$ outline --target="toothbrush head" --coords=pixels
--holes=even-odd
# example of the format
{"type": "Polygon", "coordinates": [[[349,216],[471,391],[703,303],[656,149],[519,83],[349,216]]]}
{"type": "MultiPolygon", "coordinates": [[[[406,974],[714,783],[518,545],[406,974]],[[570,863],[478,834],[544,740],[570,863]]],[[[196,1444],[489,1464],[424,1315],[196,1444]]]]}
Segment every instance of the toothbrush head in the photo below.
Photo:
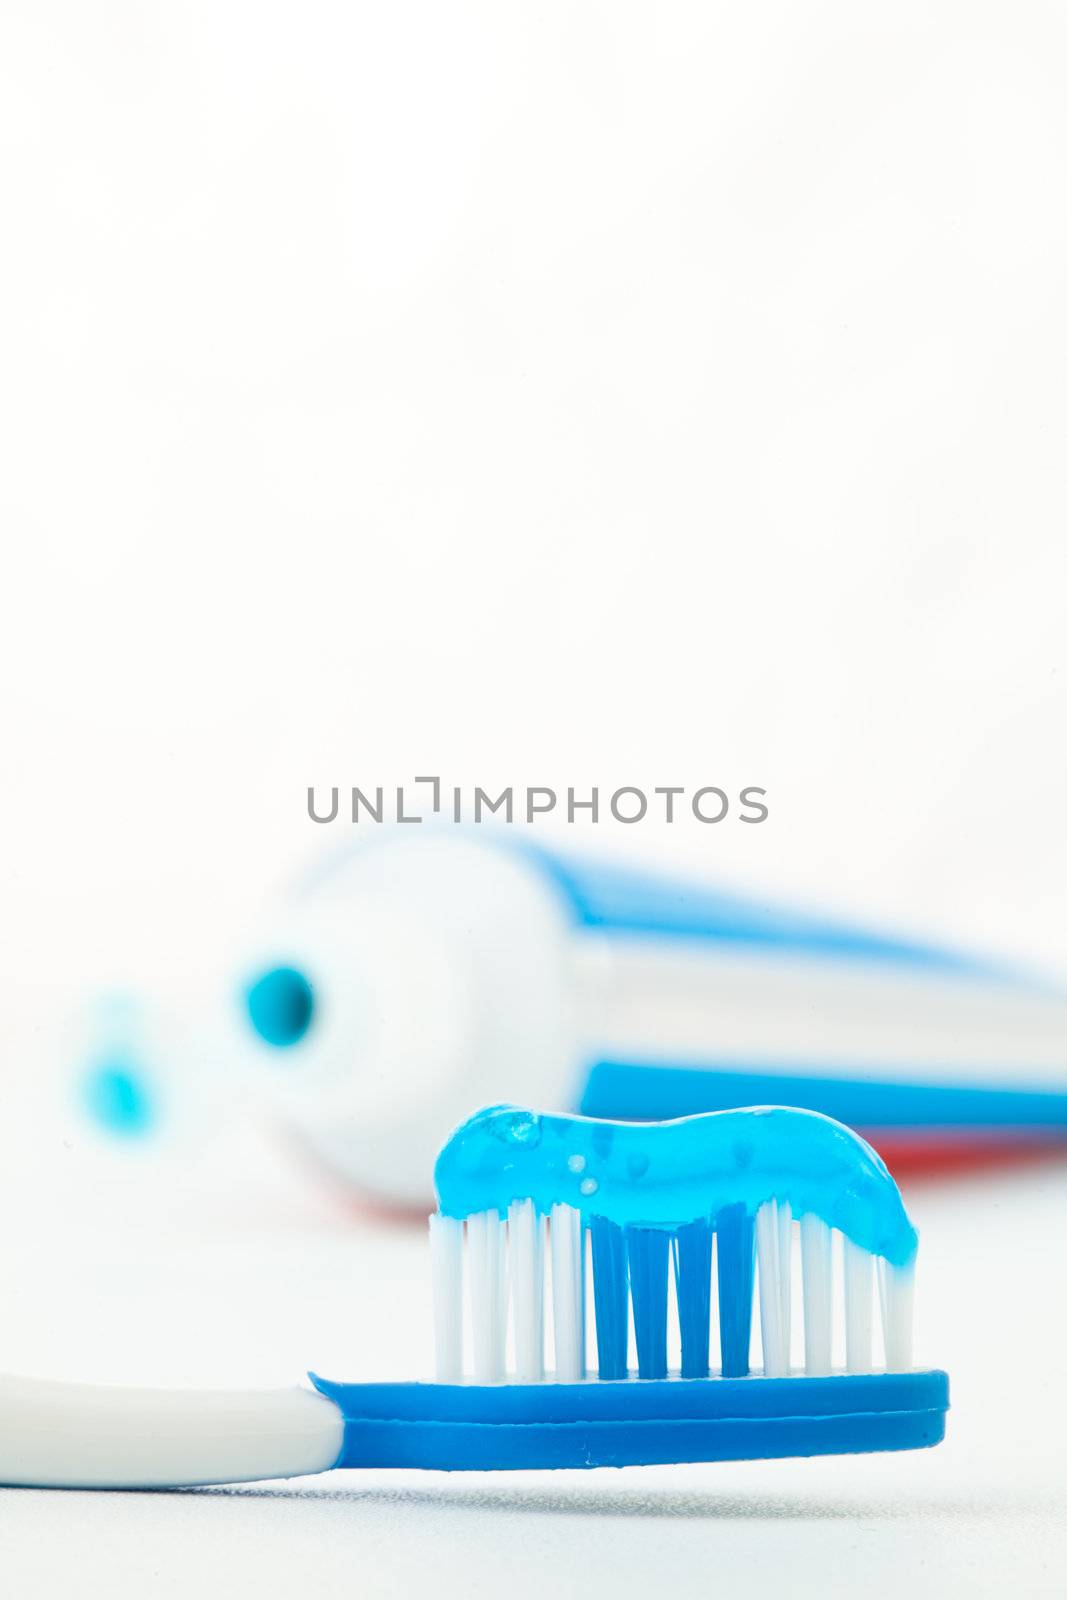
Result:
{"type": "MultiPolygon", "coordinates": [[[[851,1130],[820,1114],[779,1106],[710,1113],[660,1124],[627,1124],[499,1106],[480,1111],[452,1134],[434,1170],[439,1210],[431,1225],[438,1259],[453,1251],[466,1224],[475,1377],[494,1382],[504,1377],[506,1314],[503,1250],[510,1248],[517,1373],[535,1379],[543,1372],[541,1321],[543,1218],[550,1222],[556,1364],[570,1378],[584,1372],[579,1304],[584,1293],[586,1238],[590,1243],[598,1370],[602,1379],[627,1376],[628,1307],[632,1307],[639,1377],[666,1379],[669,1284],[673,1268],[683,1377],[705,1377],[710,1370],[709,1333],[713,1255],[716,1269],[721,1374],[747,1376],[756,1262],[759,1267],[761,1337],[766,1375],[783,1376],[790,1372],[793,1218],[799,1219],[804,1299],[805,1371],[812,1376],[830,1373],[832,1349],[832,1238],[836,1231],[844,1241],[847,1366],[852,1373],[872,1370],[871,1301],[876,1270],[881,1284],[887,1366],[901,1370],[911,1363],[911,1294],[917,1238],[892,1178],[878,1156],[851,1130]]],[[[448,1301],[448,1272],[438,1276],[452,1319],[439,1318],[439,1371],[458,1377],[459,1350],[444,1328],[458,1328],[455,1284],[448,1301]]]]}
{"type": "Polygon", "coordinates": [[[490,1107],[466,1121],[443,1147],[435,1173],[439,1208],[430,1220],[438,1383],[339,1386],[312,1379],[347,1417],[342,1464],[472,1468],[581,1467],[915,1449],[942,1439],[949,1389],[945,1373],[912,1369],[911,1326],[916,1236],[891,1176],[869,1146],[841,1124],[817,1114],[776,1106],[708,1114],[668,1123],[635,1125],[537,1113],[511,1105],[490,1107]],[[753,1304],[757,1297],[761,1366],[752,1366],[753,1304]],[[551,1327],[554,1371],[545,1372],[545,1322],[551,1327]],[[595,1345],[595,1379],[587,1376],[587,1347],[595,1345]],[[793,1304],[794,1256],[802,1291],[793,1304]],[[876,1284],[882,1332],[876,1352],[876,1284]]]}

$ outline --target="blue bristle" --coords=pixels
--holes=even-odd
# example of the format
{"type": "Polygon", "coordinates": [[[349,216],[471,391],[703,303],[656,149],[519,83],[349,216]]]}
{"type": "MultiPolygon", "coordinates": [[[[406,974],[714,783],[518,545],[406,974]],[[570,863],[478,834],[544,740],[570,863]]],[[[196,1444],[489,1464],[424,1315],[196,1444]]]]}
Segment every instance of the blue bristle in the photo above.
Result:
{"type": "Polygon", "coordinates": [[[713,1232],[710,1223],[703,1218],[678,1228],[675,1241],[675,1271],[681,1345],[681,1377],[686,1378],[706,1378],[709,1372],[710,1300],[713,1232]]]}
{"type": "Polygon", "coordinates": [[[627,1373],[628,1297],[627,1264],[624,1232],[621,1227],[604,1218],[593,1216],[589,1224],[592,1247],[593,1282],[599,1376],[603,1379],[625,1378],[627,1373]]]}
{"type": "Polygon", "coordinates": [[[626,1233],[639,1377],[643,1379],[661,1379],[667,1377],[667,1302],[670,1235],[663,1229],[630,1227],[626,1233]]]}
{"type": "Polygon", "coordinates": [[[717,1238],[720,1339],[723,1377],[748,1376],[754,1269],[754,1222],[743,1203],[721,1209],[715,1220],[717,1238]]]}

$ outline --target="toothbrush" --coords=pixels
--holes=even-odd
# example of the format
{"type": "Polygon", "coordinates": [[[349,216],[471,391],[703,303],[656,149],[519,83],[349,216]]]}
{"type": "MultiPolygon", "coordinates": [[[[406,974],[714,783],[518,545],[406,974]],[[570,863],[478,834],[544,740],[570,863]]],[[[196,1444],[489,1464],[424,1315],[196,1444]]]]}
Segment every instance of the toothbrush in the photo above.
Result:
{"type": "Polygon", "coordinates": [[[313,1389],[221,1394],[116,1389],[0,1379],[0,1482],[10,1485],[133,1488],[244,1481],[303,1475],[341,1467],[489,1470],[636,1465],[924,1448],[943,1438],[949,1384],[943,1371],[912,1369],[911,1329],[916,1238],[894,1182],[876,1154],[848,1129],[817,1114],[768,1106],[640,1127],[501,1106],[477,1113],[446,1142],[436,1165],[438,1208],[429,1221],[437,1374],[435,1383],[336,1383],[311,1375],[313,1389]],[[801,1267],[802,1369],[793,1367],[792,1263],[797,1229],[801,1267]],[[593,1294],[597,1377],[586,1375],[586,1288],[593,1294]],[[673,1277],[681,1364],[671,1373],[668,1311],[673,1277]],[[749,1368],[754,1298],[758,1287],[762,1373],[749,1368]],[[874,1342],[876,1282],[886,1361],[879,1371],[874,1342]],[[545,1368],[545,1307],[550,1301],[554,1372],[545,1368]],[[836,1283],[834,1233],[843,1237],[841,1286],[836,1283]],[[832,1368],[836,1343],[844,1348],[844,1371],[832,1368]],[[470,1364],[465,1359],[465,1299],[470,1325],[470,1364]],[[629,1363],[631,1309],[637,1372],[629,1363]],[[715,1298],[719,1338],[710,1334],[715,1298]]]}

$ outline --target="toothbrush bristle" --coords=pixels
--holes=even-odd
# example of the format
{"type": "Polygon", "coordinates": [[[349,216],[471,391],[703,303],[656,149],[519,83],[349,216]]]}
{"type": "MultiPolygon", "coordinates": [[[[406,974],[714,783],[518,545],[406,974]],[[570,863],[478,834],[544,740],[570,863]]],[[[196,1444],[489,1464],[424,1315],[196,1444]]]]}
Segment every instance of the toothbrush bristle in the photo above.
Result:
{"type": "Polygon", "coordinates": [[[585,1235],[581,1214],[577,1209],[562,1203],[552,1205],[549,1219],[555,1374],[558,1381],[573,1382],[585,1377],[585,1318],[584,1271],[585,1235]]]}
{"type": "Polygon", "coordinates": [[[470,1302],[472,1317],[473,1375],[480,1383],[501,1381],[505,1376],[505,1349],[508,1305],[507,1276],[506,1225],[496,1210],[473,1214],[467,1220],[467,1254],[470,1277],[470,1302]]]}
{"type": "Polygon", "coordinates": [[[557,1202],[545,1218],[531,1199],[512,1201],[505,1218],[495,1210],[472,1213],[465,1222],[436,1213],[430,1220],[437,1378],[443,1382],[460,1382],[467,1371],[479,1383],[542,1381],[545,1377],[546,1301],[550,1306],[551,1378],[572,1383],[586,1376],[586,1301],[590,1272],[598,1377],[626,1379],[635,1365],[639,1379],[661,1379],[679,1368],[682,1379],[749,1375],[755,1297],[764,1376],[826,1376],[834,1370],[835,1310],[843,1319],[840,1349],[848,1374],[911,1371],[914,1268],[894,1266],[851,1241],[811,1214],[794,1221],[788,1201],[767,1200],[751,1215],[741,1203],[673,1229],[619,1224],[557,1202]],[[801,1269],[803,1335],[793,1338],[791,1283],[797,1235],[801,1269]],[[881,1318],[884,1365],[875,1362],[875,1282],[881,1318]],[[464,1282],[471,1338],[464,1337],[464,1282]]]}
{"type": "Polygon", "coordinates": [[[543,1294],[544,1277],[543,1246],[544,1225],[531,1199],[513,1202],[509,1209],[508,1224],[509,1265],[511,1276],[516,1380],[523,1382],[540,1381],[544,1376],[543,1294]]]}
{"type": "Polygon", "coordinates": [[[848,1372],[861,1373],[870,1371],[872,1366],[874,1257],[846,1237],[844,1241],[844,1280],[846,1365],[848,1372]]]}
{"type": "Polygon", "coordinates": [[[810,1376],[824,1376],[830,1373],[832,1366],[833,1301],[832,1296],[832,1240],[830,1228],[818,1217],[807,1215],[801,1219],[801,1245],[803,1297],[805,1371],[810,1376]]]}
{"type": "Polygon", "coordinates": [[[752,1318],[754,1225],[744,1206],[738,1203],[722,1209],[715,1220],[721,1368],[723,1377],[743,1377],[748,1375],[752,1318]]]}
{"type": "Polygon", "coordinates": [[[674,1238],[675,1281],[680,1339],[681,1375],[686,1378],[700,1378],[708,1376],[711,1311],[711,1285],[714,1233],[709,1220],[699,1219],[678,1228],[674,1238]]]}
{"type": "Polygon", "coordinates": [[[788,1374],[790,1337],[788,1292],[789,1258],[791,1251],[791,1234],[780,1227],[778,1202],[771,1200],[760,1205],[756,1217],[756,1243],[759,1289],[759,1301],[765,1373],[769,1376],[784,1376],[788,1374]]]}
{"type": "Polygon", "coordinates": [[[627,1377],[628,1321],[628,1278],[624,1230],[619,1225],[603,1217],[593,1216],[589,1223],[593,1284],[593,1293],[599,1375],[603,1380],[627,1377]]]}

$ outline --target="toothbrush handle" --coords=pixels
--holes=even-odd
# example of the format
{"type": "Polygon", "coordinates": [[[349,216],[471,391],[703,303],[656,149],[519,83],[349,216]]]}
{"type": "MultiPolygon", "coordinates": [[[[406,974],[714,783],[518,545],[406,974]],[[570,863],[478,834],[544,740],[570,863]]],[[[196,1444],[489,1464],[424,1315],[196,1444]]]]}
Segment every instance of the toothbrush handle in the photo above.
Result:
{"type": "Polygon", "coordinates": [[[186,1391],[70,1383],[0,1375],[0,1484],[15,1486],[97,1488],[154,1488],[250,1481],[315,1473],[333,1468],[341,1453],[345,1422],[337,1407],[322,1395],[304,1387],[262,1391],[186,1391]]]}

